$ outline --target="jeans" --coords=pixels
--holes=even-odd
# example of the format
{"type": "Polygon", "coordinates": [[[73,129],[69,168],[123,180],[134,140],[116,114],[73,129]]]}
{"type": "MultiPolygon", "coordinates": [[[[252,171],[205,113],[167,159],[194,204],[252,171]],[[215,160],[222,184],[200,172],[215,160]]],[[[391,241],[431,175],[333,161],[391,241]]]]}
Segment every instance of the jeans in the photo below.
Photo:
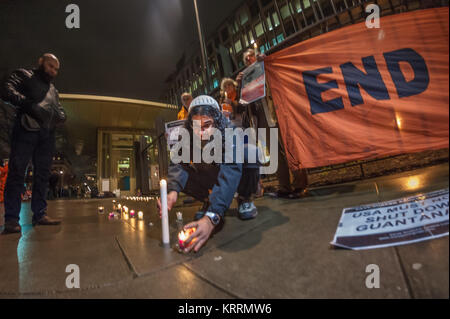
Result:
{"type": "Polygon", "coordinates": [[[19,221],[21,205],[21,195],[25,190],[24,185],[26,170],[29,161],[32,160],[33,170],[33,180],[31,208],[33,212],[33,220],[37,220],[46,214],[47,205],[46,198],[52,160],[55,148],[55,130],[50,130],[42,129],[36,132],[26,131],[18,122],[13,129],[11,145],[11,152],[9,162],[9,171],[6,183],[4,203],[5,207],[5,220],[19,221]]]}

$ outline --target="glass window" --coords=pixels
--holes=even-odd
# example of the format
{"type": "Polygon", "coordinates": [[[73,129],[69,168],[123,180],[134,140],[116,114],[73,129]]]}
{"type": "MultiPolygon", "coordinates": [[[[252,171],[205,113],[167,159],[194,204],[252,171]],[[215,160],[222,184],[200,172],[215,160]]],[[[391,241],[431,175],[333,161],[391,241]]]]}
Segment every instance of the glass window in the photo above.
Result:
{"type": "Polygon", "coordinates": [[[214,79],[213,86],[213,88],[217,88],[219,85],[219,81],[216,79],[214,79]]]}
{"type": "Polygon", "coordinates": [[[277,27],[280,25],[279,19],[277,14],[275,11],[272,15],[272,17],[274,22],[274,26],[277,27]]]}
{"type": "Polygon", "coordinates": [[[250,41],[250,44],[253,44],[255,42],[254,39],[252,31],[250,30],[248,33],[248,37],[250,41]]]}
{"type": "Polygon", "coordinates": [[[298,13],[300,13],[302,10],[300,3],[300,0],[294,0],[293,3],[293,4],[295,8],[294,12],[295,10],[298,13]]]}
{"type": "Polygon", "coordinates": [[[272,38],[272,40],[273,46],[277,45],[277,41],[276,38],[272,38]]]}
{"type": "Polygon", "coordinates": [[[283,34],[279,34],[278,36],[277,34],[277,42],[280,43],[284,40],[284,38],[283,34]]]}
{"type": "Polygon", "coordinates": [[[248,47],[249,46],[249,42],[246,34],[244,34],[245,47],[248,47]]]}
{"type": "Polygon", "coordinates": [[[258,23],[255,27],[256,37],[259,37],[264,33],[263,28],[261,23],[258,23]]]}
{"type": "Polygon", "coordinates": [[[285,5],[280,9],[281,16],[283,20],[290,16],[290,12],[288,7],[289,6],[285,5]]]}
{"type": "Polygon", "coordinates": [[[303,4],[305,9],[311,6],[310,3],[310,1],[308,0],[303,0],[303,4]]]}
{"type": "Polygon", "coordinates": [[[242,11],[240,15],[240,19],[241,25],[243,25],[249,20],[247,12],[245,11],[246,10],[242,11]]]}
{"type": "Polygon", "coordinates": [[[235,43],[235,49],[236,53],[239,53],[242,49],[242,45],[240,40],[237,40],[235,43]]]}
{"type": "Polygon", "coordinates": [[[273,29],[270,17],[267,17],[267,23],[269,31],[272,31],[273,29]]]}

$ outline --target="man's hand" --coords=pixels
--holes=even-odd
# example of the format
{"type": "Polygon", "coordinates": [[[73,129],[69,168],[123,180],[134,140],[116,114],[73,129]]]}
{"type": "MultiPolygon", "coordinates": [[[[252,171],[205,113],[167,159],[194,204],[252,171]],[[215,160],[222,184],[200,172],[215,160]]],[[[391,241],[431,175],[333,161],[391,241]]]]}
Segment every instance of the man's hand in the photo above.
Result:
{"type": "Polygon", "coordinates": [[[195,252],[198,252],[200,248],[204,245],[209,238],[215,226],[212,223],[208,216],[204,216],[199,220],[188,224],[184,226],[185,230],[190,228],[197,227],[196,231],[184,242],[185,247],[184,252],[187,253],[194,249],[195,252]],[[188,244],[193,241],[192,245],[188,244]],[[194,241],[192,240],[197,239],[194,241]]]}
{"type": "Polygon", "coordinates": [[[244,74],[245,73],[241,72],[237,75],[236,80],[239,84],[242,80],[244,74]]]}
{"type": "MultiPolygon", "coordinates": [[[[178,193],[176,191],[172,191],[168,193],[167,198],[167,207],[168,211],[170,211],[175,203],[176,203],[178,197],[178,193]]],[[[159,211],[160,219],[162,216],[162,209],[161,200],[159,197],[157,201],[157,206],[159,211]]]]}

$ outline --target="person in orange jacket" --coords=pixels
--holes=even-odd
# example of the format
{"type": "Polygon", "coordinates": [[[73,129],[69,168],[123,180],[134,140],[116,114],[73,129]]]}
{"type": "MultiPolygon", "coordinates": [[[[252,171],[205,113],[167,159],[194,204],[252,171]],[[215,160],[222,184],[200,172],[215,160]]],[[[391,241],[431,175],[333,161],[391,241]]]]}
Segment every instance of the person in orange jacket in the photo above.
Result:
{"type": "Polygon", "coordinates": [[[180,111],[178,112],[177,119],[179,120],[183,120],[187,119],[189,106],[193,99],[192,95],[189,93],[186,92],[181,95],[181,97],[182,105],[180,111]]]}

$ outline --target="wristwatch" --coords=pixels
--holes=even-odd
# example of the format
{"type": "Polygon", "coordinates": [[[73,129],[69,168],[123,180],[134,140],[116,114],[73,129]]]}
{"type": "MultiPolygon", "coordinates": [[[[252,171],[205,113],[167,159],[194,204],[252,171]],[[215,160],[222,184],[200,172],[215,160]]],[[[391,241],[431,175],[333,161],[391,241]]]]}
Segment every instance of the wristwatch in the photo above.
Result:
{"type": "Polygon", "coordinates": [[[210,220],[213,225],[216,226],[218,225],[220,221],[220,217],[217,213],[211,212],[206,212],[205,214],[210,220]]]}

